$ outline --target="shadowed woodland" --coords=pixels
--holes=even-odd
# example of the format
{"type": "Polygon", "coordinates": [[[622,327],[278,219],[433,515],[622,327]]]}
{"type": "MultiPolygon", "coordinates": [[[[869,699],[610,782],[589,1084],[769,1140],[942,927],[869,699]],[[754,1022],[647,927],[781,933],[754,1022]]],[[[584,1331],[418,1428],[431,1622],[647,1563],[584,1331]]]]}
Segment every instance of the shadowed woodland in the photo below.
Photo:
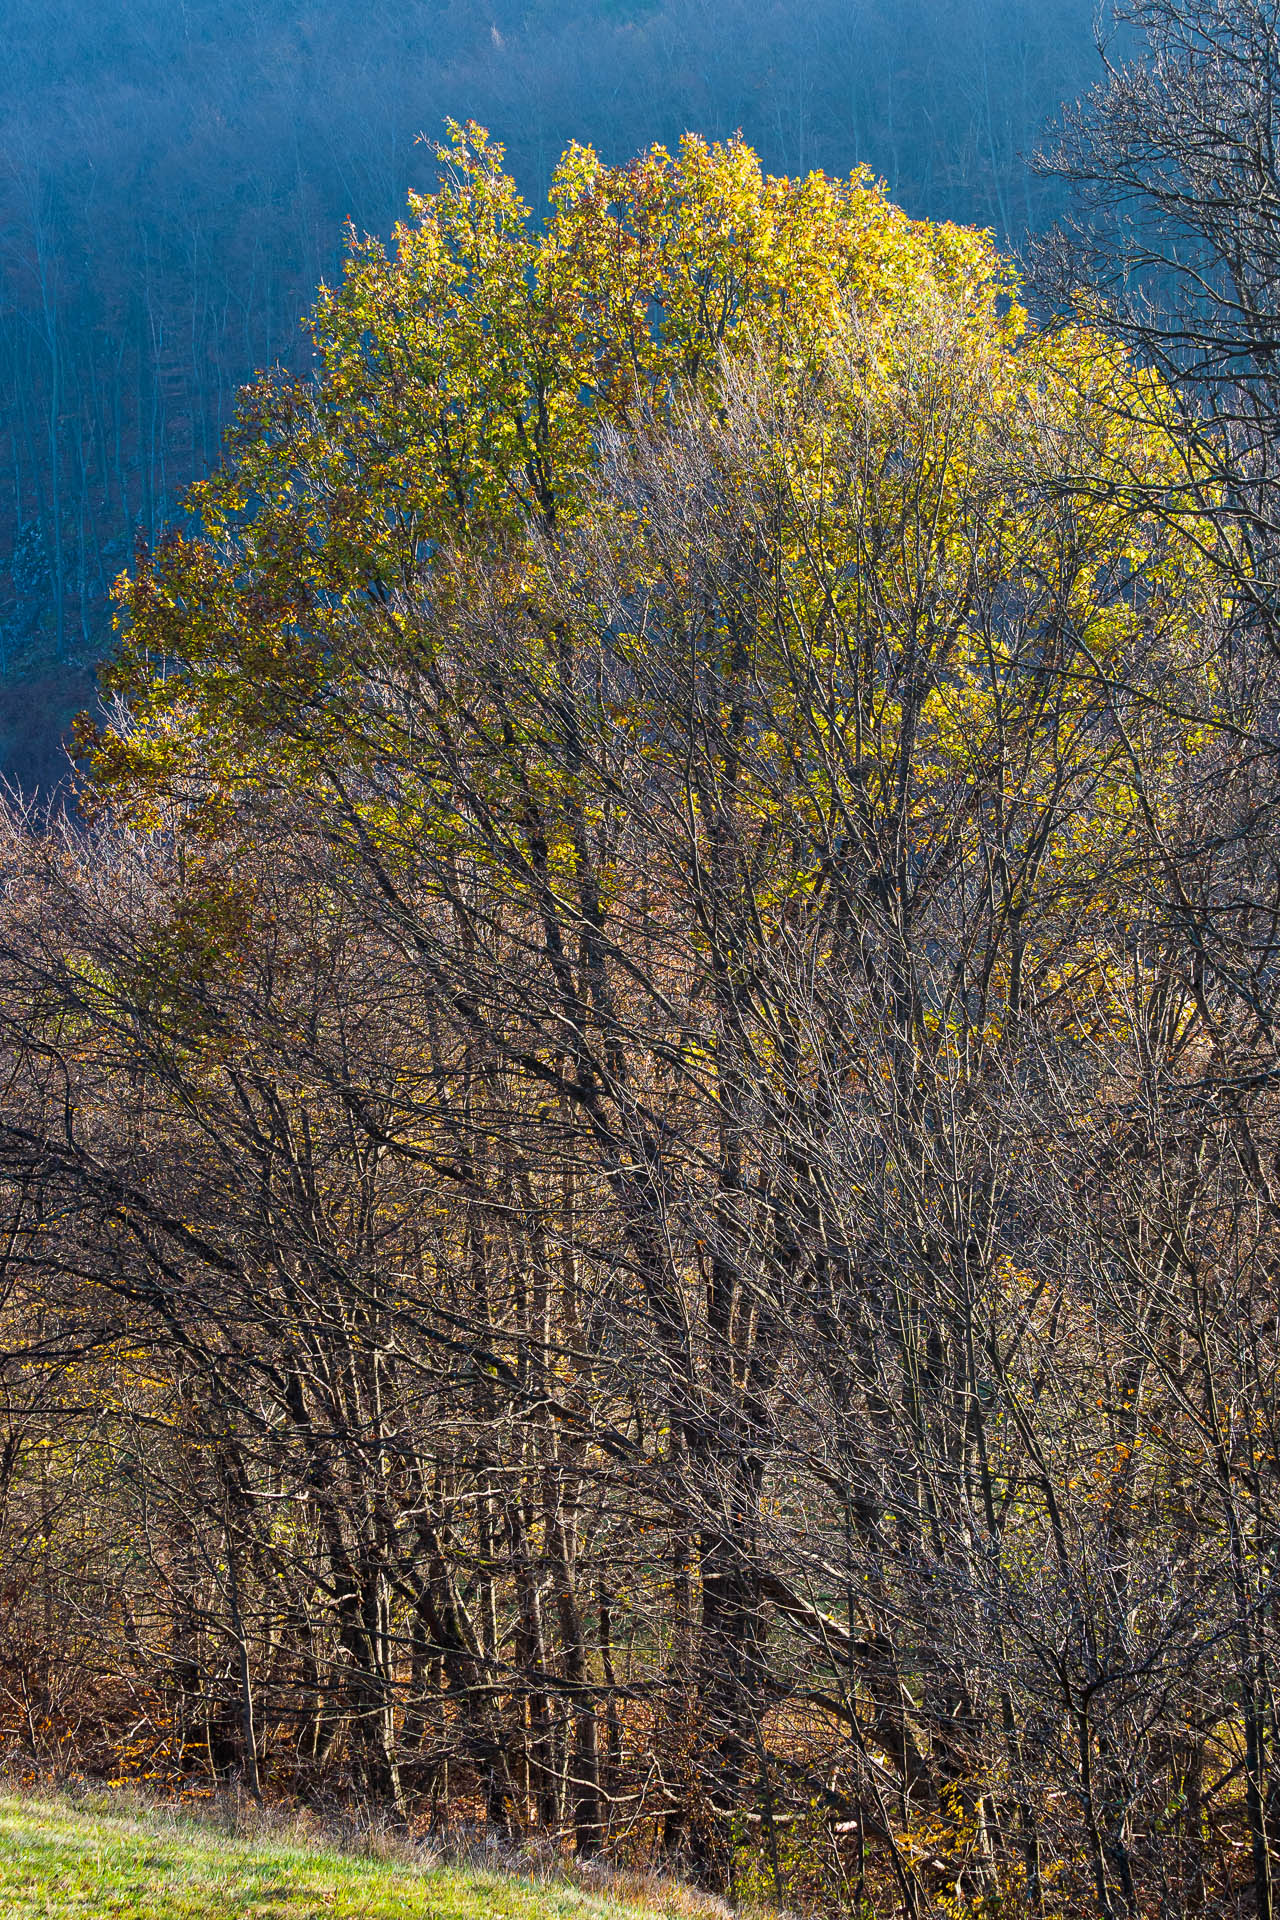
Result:
{"type": "Polygon", "coordinates": [[[450,114],[499,131],[521,187],[540,198],[563,145],[579,137],[616,162],[691,127],[718,138],[740,130],[777,173],[872,165],[910,211],[976,221],[1012,238],[1043,224],[1055,197],[1024,165],[1046,119],[1097,74],[1088,0],[883,4],[585,0],[579,5],[343,4],[300,10],[276,0],[107,0],[14,1],[1,11],[6,55],[0,90],[0,691],[0,767],[29,787],[61,778],[60,734],[91,693],[90,671],[110,640],[109,587],[134,550],[179,510],[182,489],[214,467],[238,387],[263,366],[306,371],[309,345],[300,324],[319,282],[340,272],[344,223],[385,235],[412,187],[431,187],[435,163],[419,137],[437,138],[450,114]]]}

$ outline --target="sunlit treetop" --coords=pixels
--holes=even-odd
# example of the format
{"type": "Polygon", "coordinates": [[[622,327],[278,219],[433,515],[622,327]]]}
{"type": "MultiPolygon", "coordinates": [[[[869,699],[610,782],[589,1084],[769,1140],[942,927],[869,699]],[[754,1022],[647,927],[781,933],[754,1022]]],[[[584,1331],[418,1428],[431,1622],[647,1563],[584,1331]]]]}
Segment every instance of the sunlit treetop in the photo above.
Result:
{"type": "Polygon", "coordinates": [[[166,712],[182,684],[188,702],[200,677],[209,701],[253,702],[283,681],[291,698],[310,678],[340,609],[413,580],[441,541],[495,540],[530,522],[557,528],[578,509],[602,418],[617,425],[691,387],[710,392],[724,358],[751,349],[779,373],[819,350],[843,314],[896,311],[928,292],[969,315],[974,331],[1014,340],[1023,322],[1009,269],[984,233],[907,219],[863,169],[846,180],[768,178],[747,146],[686,137],[675,154],[656,147],[626,167],[606,167],[590,148],[570,147],[556,170],[547,217],[536,224],[502,168],[502,150],[475,126],[453,129],[438,193],[415,198],[389,252],[376,240],[355,241],[341,286],[322,290],[312,317],[316,377],[298,385],[267,377],[245,392],[223,471],[191,493],[201,535],[172,534],[122,589],[130,632],[111,680],[141,712],[166,712]],[[150,669],[161,658],[185,670],[158,684],[150,669]]]}
{"type": "MultiPolygon", "coordinates": [[[[908,219],[864,170],[845,180],[768,178],[750,148],[687,137],[674,155],[658,147],[620,168],[575,145],[558,166],[546,219],[535,224],[483,129],[454,127],[438,193],[415,198],[389,252],[374,239],[354,243],[342,285],[322,291],[313,315],[316,375],[304,385],[267,377],[245,394],[223,470],[192,493],[199,532],[174,532],[120,584],[127,630],[108,684],[125,696],[132,720],[96,740],[98,790],[142,814],[172,791],[280,772],[318,750],[379,754],[377,703],[368,699],[368,645],[422,659],[424,588],[439,607],[443,555],[472,592],[515,595],[599,500],[599,456],[605,440],[650,435],[666,419],[724,415],[727,375],[738,365],[776,407],[786,437],[790,526],[772,534],[792,603],[864,623],[871,608],[879,638],[868,658],[882,683],[839,695],[833,707],[897,728],[904,654],[928,628],[934,707],[982,709],[1000,652],[964,605],[980,588],[989,612],[1016,590],[1035,621],[1063,622],[1114,653],[1147,623],[1151,605],[1192,609],[1194,559],[1168,536],[1184,471],[1167,426],[1167,399],[1099,335],[1029,331],[1012,270],[984,232],[908,219]],[[1161,517],[1133,505],[1155,487],[1166,503],[1161,517]]],[[[962,725],[950,719],[944,739],[917,745],[954,779],[962,725]]],[[[536,621],[525,664],[538,676],[536,621]]],[[[876,754],[888,766],[898,749],[881,737],[876,754]]],[[[917,660],[910,697],[926,697],[917,660]]]]}

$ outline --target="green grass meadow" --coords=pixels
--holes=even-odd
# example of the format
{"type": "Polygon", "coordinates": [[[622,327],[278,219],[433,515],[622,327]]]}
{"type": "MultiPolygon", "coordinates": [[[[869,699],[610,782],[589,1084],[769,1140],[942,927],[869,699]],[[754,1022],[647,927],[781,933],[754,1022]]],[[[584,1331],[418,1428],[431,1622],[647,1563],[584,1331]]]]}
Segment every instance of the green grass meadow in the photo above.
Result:
{"type": "Polygon", "coordinates": [[[292,1839],[231,1835],[211,1822],[165,1810],[133,1810],[103,1802],[76,1803],[22,1796],[0,1797],[0,1920],[256,1920],[451,1920],[623,1920],[640,1912],[564,1884],[539,1882],[451,1867],[422,1868],[401,1862],[386,1862],[292,1839]]]}

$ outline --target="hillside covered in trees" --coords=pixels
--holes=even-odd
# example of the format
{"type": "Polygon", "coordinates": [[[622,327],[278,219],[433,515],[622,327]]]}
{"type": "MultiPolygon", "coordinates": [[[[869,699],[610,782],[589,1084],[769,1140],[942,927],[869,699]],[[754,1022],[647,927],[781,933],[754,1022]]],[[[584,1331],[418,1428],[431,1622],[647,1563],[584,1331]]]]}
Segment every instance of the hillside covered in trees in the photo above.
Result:
{"type": "Polygon", "coordinates": [[[616,159],[567,143],[533,214],[497,140],[460,121],[388,240],[362,239],[311,308],[305,367],[268,371],[243,390],[223,462],[128,562],[102,712],[82,722],[75,812],[7,805],[0,823],[0,1740],[16,1767],[364,1812],[405,1832],[683,1878],[742,1907],[879,1920],[1273,1920],[1280,1853],[1280,453],[1279,20],[1271,0],[1140,0],[1132,59],[1063,122],[1047,160],[1065,208],[1027,286],[990,230],[904,211],[870,169],[773,172],[745,140],[687,135],[616,159]]]}
{"type": "Polygon", "coordinates": [[[1055,194],[1023,164],[1047,119],[1097,75],[1089,0],[902,0],[770,0],[577,0],[569,5],[403,0],[397,5],[331,0],[305,8],[278,0],[44,1],[5,8],[0,119],[0,764],[29,782],[59,775],[58,734],[92,692],[88,671],[109,640],[109,588],[140,535],[152,541],[189,483],[212,470],[237,389],[261,366],[305,370],[308,344],[300,324],[318,284],[339,272],[344,224],[386,235],[410,188],[431,185],[436,163],[418,137],[442,138],[446,117],[478,119],[502,138],[521,188],[540,198],[562,146],[577,137],[615,161],[691,128],[721,138],[740,130],[776,172],[871,166],[911,212],[987,224],[1011,240],[1042,224],[1055,194]]]}

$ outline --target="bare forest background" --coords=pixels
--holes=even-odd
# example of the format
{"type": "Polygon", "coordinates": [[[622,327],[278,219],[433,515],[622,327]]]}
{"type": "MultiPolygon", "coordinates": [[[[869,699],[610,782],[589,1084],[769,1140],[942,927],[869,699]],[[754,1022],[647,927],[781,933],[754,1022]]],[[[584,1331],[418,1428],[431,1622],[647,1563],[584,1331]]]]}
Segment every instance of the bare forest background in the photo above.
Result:
{"type": "Polygon", "coordinates": [[[614,161],[693,128],[715,139],[739,130],[774,173],[871,166],[909,213],[988,226],[1015,245],[1062,206],[1062,188],[1026,165],[1048,119],[1100,75],[1089,0],[555,0],[184,0],[6,0],[0,21],[0,767],[29,787],[57,781],[65,767],[60,741],[72,713],[91,698],[93,666],[110,640],[109,590],[139,536],[152,541],[190,481],[212,469],[237,388],[262,366],[304,370],[311,349],[300,323],[318,284],[339,272],[346,224],[384,234],[403,210],[406,192],[434,179],[433,141],[449,115],[481,121],[505,143],[514,177],[536,206],[565,141],[580,138],[614,161]]]}

